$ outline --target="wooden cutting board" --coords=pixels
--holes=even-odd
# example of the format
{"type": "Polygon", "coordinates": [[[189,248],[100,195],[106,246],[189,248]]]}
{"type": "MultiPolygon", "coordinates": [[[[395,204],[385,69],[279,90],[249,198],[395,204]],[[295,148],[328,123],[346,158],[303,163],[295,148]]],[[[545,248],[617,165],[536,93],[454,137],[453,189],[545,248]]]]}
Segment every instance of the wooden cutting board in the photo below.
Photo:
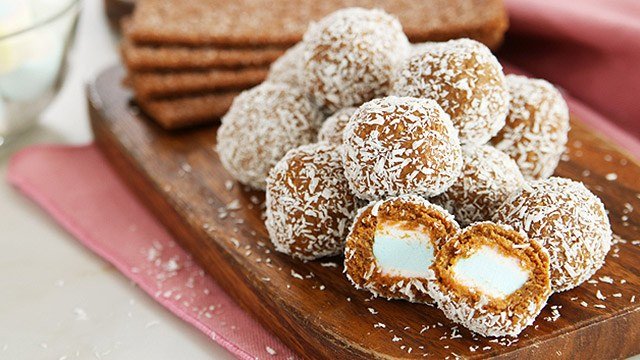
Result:
{"type": "Polygon", "coordinates": [[[130,15],[133,11],[135,7],[135,0],[104,0],[104,10],[108,20],[111,27],[116,33],[120,33],[120,26],[122,19],[130,15]]]}
{"type": "Polygon", "coordinates": [[[569,292],[554,295],[535,323],[518,338],[489,339],[474,335],[447,320],[438,309],[423,305],[372,298],[367,292],[354,290],[343,275],[340,257],[305,264],[275,252],[269,241],[262,217],[263,193],[246,190],[232,180],[222,167],[214,150],[216,127],[207,127],[181,132],[165,132],[145,117],[131,104],[131,93],[121,86],[124,71],[117,66],[104,72],[87,90],[92,126],[97,143],[118,173],[125,179],[136,194],[175,236],[177,240],[234,299],[302,357],[331,359],[374,358],[442,358],[459,356],[473,358],[583,358],[598,359],[627,357],[640,351],[640,164],[573,118],[568,155],[560,164],[557,175],[581,180],[605,202],[617,240],[604,266],[589,282],[569,292]]]}

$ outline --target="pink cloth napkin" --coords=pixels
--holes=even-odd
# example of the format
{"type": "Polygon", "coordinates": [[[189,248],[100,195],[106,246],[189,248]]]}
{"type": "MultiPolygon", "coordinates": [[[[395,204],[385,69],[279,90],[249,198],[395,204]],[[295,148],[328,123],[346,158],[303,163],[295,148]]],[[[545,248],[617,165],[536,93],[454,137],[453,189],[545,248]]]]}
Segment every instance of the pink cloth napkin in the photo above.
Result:
{"type": "MultiPolygon", "coordinates": [[[[38,204],[87,247],[112,264],[170,311],[193,325],[240,358],[284,358],[295,356],[290,350],[243,311],[198,267],[116,176],[94,145],[80,147],[42,146],[26,149],[14,156],[9,167],[8,180],[38,204]]],[[[640,107],[635,104],[640,78],[640,5],[635,0],[600,2],[585,0],[568,2],[507,0],[512,26],[502,57],[535,76],[545,78],[563,86],[571,109],[580,119],[607,136],[636,156],[640,158],[640,142],[630,134],[640,136],[638,122],[640,107]]]]}
{"type": "Polygon", "coordinates": [[[291,351],[240,308],[201,268],[194,264],[189,254],[177,245],[171,236],[139,202],[120,179],[94,145],[77,147],[57,146],[37,146],[21,151],[11,159],[8,172],[8,181],[37,203],[68,231],[87,247],[113,265],[157,301],[179,317],[191,324],[241,359],[268,358],[288,358],[294,355],[291,351]]]}

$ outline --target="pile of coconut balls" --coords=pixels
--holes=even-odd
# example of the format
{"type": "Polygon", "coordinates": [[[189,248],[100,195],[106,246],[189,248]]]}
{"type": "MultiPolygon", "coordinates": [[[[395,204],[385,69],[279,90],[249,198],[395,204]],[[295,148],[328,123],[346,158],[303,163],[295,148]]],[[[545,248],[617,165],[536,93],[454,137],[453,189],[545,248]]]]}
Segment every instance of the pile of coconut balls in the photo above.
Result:
{"type": "Polygon", "coordinates": [[[559,91],[546,81],[504,74],[500,63],[485,45],[469,39],[411,45],[396,18],[382,11],[348,7],[311,25],[302,41],[273,64],[268,81],[238,96],[218,129],[217,150],[223,165],[235,179],[252,187],[266,190],[266,226],[276,250],[305,261],[344,253],[344,272],[355,287],[388,298],[435,304],[451,319],[484,336],[516,335],[533,322],[552,292],[568,291],[591,277],[603,264],[613,237],[603,203],[580,182],[551,176],[563,154],[569,128],[568,108],[559,91]]]}

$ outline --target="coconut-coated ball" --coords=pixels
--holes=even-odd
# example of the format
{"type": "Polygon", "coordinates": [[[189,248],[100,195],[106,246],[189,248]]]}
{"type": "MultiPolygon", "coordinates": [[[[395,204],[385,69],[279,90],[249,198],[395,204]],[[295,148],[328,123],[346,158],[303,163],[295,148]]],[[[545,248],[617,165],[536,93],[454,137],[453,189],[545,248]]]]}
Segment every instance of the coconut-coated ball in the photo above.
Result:
{"type": "Polygon", "coordinates": [[[304,37],[304,62],[303,81],[308,94],[323,111],[330,114],[342,108],[359,105],[367,101],[387,94],[393,74],[397,66],[409,51],[409,43],[399,21],[394,17],[381,10],[376,9],[346,8],[335,12],[310,26],[304,37]]]}
{"type": "Polygon", "coordinates": [[[510,95],[510,105],[505,127],[491,140],[495,147],[506,153],[514,159],[527,179],[544,179],[552,175],[559,162],[561,156],[565,149],[570,126],[568,106],[559,91],[547,81],[539,79],[533,79],[518,75],[507,75],[506,81],[510,95]]]}
{"type": "Polygon", "coordinates": [[[605,257],[610,249],[612,240],[612,232],[607,214],[601,200],[590,191],[580,182],[558,177],[552,177],[547,179],[534,181],[513,193],[497,211],[495,220],[510,225],[527,235],[530,239],[539,241],[547,250],[550,256],[552,289],[556,292],[572,289],[590,278],[604,263],[605,257]]]}
{"type": "Polygon", "coordinates": [[[223,166],[235,179],[254,188],[265,189],[265,180],[272,166],[276,164],[288,150],[304,144],[315,142],[323,116],[301,91],[282,84],[265,83],[240,94],[234,100],[230,109],[222,119],[222,124],[218,130],[216,148],[223,166]]]}
{"type": "Polygon", "coordinates": [[[345,174],[354,193],[359,197],[370,200],[405,194],[419,194],[425,196],[433,196],[444,192],[459,176],[462,164],[461,150],[457,132],[447,114],[433,100],[391,96],[373,100],[362,105],[351,118],[343,134],[343,159],[345,174]]]}
{"type": "Polygon", "coordinates": [[[347,233],[357,210],[357,200],[350,190],[346,180],[337,146],[325,143],[318,143],[299,147],[290,151],[273,167],[267,180],[266,203],[266,226],[272,242],[277,250],[303,260],[309,260],[337,254],[342,251],[347,233]]]}
{"type": "Polygon", "coordinates": [[[462,170],[457,180],[442,194],[430,199],[433,203],[441,205],[455,216],[459,223],[465,226],[478,221],[486,221],[492,219],[496,210],[506,200],[509,195],[524,185],[525,181],[517,165],[509,156],[489,145],[483,145],[472,149],[463,148],[463,163],[462,170]]]}
{"type": "Polygon", "coordinates": [[[357,109],[354,107],[348,107],[337,111],[337,112],[327,118],[322,125],[318,134],[318,141],[325,141],[334,144],[342,144],[342,137],[344,130],[350,119],[357,109]]]}
{"type": "Polygon", "coordinates": [[[419,97],[434,99],[450,117],[459,132],[460,140],[463,145],[474,146],[486,143],[504,126],[509,103],[509,98],[502,67],[496,58],[486,46],[476,41],[468,39],[460,39],[444,42],[424,43],[414,47],[409,57],[402,63],[395,78],[391,95],[419,97]]]}

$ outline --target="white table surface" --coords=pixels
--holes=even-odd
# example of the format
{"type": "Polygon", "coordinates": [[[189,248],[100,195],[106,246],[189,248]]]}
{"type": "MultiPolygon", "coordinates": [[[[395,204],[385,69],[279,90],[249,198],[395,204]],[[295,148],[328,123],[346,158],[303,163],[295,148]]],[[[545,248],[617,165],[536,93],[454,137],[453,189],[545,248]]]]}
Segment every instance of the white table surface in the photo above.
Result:
{"type": "Polygon", "coordinates": [[[110,32],[102,10],[103,0],[85,0],[66,83],[58,97],[41,117],[41,125],[8,148],[0,150],[0,306],[0,359],[233,359],[227,351],[159,305],[122,275],[112,266],[85,248],[53,221],[39,208],[8,185],[5,180],[7,163],[12,153],[28,145],[42,143],[84,144],[92,139],[85,102],[84,84],[102,69],[117,61],[116,42],[110,32]]]}

